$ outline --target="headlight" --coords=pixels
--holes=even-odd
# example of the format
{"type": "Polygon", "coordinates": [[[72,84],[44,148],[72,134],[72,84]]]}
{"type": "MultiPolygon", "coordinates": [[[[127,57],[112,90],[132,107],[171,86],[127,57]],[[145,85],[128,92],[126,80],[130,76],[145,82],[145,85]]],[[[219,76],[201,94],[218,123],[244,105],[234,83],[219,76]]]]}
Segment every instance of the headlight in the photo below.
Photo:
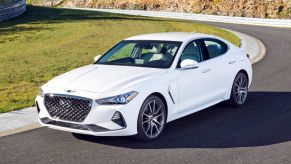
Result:
{"type": "Polygon", "coordinates": [[[122,104],[126,104],[136,97],[138,94],[138,92],[137,92],[134,91],[130,92],[123,94],[115,96],[104,98],[96,100],[97,103],[101,105],[107,105],[122,104]]]}
{"type": "Polygon", "coordinates": [[[44,93],[42,89],[40,89],[39,94],[40,97],[44,97],[44,93]]]}

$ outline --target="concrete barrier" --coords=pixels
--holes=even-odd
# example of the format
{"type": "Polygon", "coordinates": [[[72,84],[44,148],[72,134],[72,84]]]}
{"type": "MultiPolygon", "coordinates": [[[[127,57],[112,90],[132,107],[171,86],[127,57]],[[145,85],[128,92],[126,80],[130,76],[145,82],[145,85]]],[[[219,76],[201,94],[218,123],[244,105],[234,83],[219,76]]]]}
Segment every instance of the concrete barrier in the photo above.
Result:
{"type": "Polygon", "coordinates": [[[3,6],[2,7],[0,3],[0,21],[6,20],[12,18],[13,18],[20,15],[26,11],[26,4],[25,0],[16,0],[13,2],[12,0],[11,4],[3,6]]]}
{"type": "Polygon", "coordinates": [[[84,8],[74,8],[72,9],[77,9],[88,10],[106,12],[124,14],[131,15],[146,16],[155,17],[170,18],[188,20],[206,21],[213,22],[233,23],[238,24],[257,25],[262,26],[283,27],[291,27],[291,20],[287,19],[265,19],[257,18],[239,17],[223,16],[211,15],[199,14],[187,13],[171,12],[155,11],[133,10],[108,9],[85,8],[84,8]]]}

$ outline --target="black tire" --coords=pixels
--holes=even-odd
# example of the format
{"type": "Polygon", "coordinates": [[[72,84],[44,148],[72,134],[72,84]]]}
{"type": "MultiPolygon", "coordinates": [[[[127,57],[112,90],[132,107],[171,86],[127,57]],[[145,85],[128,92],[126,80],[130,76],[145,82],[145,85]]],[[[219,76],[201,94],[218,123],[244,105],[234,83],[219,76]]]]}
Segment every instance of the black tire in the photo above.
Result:
{"type": "Polygon", "coordinates": [[[162,100],[158,97],[154,95],[150,95],[144,102],[140,110],[137,123],[137,135],[133,136],[135,140],[143,141],[147,141],[152,140],[158,138],[161,134],[164,128],[166,121],[166,110],[165,105],[162,100]],[[152,134],[156,134],[151,136],[149,132],[152,132],[152,134]],[[155,109],[151,111],[153,112],[151,114],[150,109],[155,109]],[[152,106],[155,104],[157,106],[152,106]]]}
{"type": "Polygon", "coordinates": [[[236,76],[233,82],[232,88],[231,90],[230,99],[227,101],[226,102],[227,105],[233,107],[238,107],[242,106],[246,103],[248,96],[248,85],[249,83],[248,78],[246,74],[242,72],[239,72],[236,76]]]}

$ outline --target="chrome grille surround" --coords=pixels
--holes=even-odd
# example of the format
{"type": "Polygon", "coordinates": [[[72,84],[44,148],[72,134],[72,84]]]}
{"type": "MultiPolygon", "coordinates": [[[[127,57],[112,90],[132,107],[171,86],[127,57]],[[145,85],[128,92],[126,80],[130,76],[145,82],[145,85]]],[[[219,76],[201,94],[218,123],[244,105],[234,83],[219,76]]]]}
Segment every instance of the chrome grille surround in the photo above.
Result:
{"type": "Polygon", "coordinates": [[[51,117],[55,119],[62,120],[77,122],[83,122],[91,110],[92,104],[92,100],[88,98],[81,97],[69,95],[57,94],[46,94],[44,97],[44,104],[47,110],[51,117]]]}

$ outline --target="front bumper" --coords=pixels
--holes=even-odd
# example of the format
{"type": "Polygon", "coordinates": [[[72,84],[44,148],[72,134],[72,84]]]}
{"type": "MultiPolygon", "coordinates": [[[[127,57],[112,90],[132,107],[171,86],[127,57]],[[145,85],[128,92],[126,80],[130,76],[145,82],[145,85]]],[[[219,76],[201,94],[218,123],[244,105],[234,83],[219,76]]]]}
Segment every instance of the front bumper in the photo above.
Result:
{"type": "Polygon", "coordinates": [[[99,136],[127,136],[137,134],[137,122],[140,106],[143,103],[138,103],[138,97],[137,97],[126,105],[100,105],[93,101],[91,110],[83,122],[74,122],[51,117],[46,108],[44,104],[44,98],[37,95],[36,100],[36,104],[38,109],[39,115],[39,121],[42,126],[44,126],[55,129],[65,131],[76,133],[92,135],[99,136]],[[113,116],[117,113],[119,113],[123,122],[123,124],[117,121],[113,121],[113,116]]]}

